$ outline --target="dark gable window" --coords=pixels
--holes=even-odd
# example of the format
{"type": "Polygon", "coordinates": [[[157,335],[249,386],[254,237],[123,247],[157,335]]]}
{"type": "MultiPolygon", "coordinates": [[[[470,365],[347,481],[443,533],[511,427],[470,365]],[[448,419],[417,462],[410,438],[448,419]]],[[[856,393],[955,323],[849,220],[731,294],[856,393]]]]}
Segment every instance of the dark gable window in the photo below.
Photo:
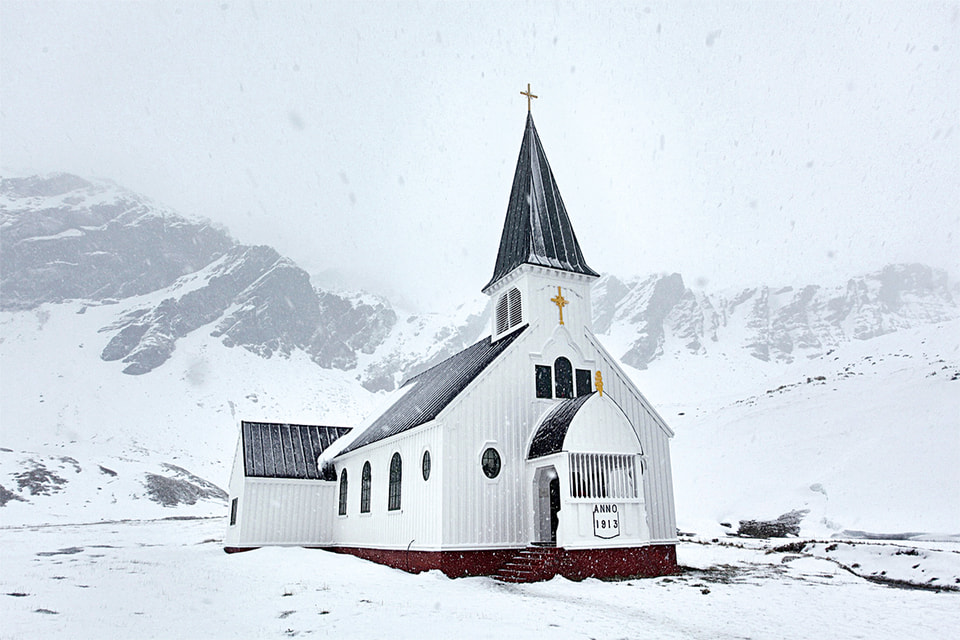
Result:
{"type": "Polygon", "coordinates": [[[424,451],[422,459],[422,476],[424,481],[427,481],[429,479],[431,470],[431,457],[429,451],[424,451]]]}
{"type": "Polygon", "coordinates": [[[580,369],[576,369],[575,373],[576,383],[576,396],[581,396],[586,395],[592,392],[591,372],[588,370],[580,369]]]}
{"type": "Polygon", "coordinates": [[[540,365],[536,365],[536,398],[552,398],[552,374],[550,366],[540,365]]]}
{"type": "Polygon", "coordinates": [[[231,502],[230,521],[230,526],[235,525],[237,520],[238,504],[238,498],[233,498],[231,502]]]}
{"type": "Polygon", "coordinates": [[[339,499],[339,515],[347,515],[347,506],[348,486],[347,473],[346,469],[343,469],[340,476],[339,499]]]}
{"type": "Polygon", "coordinates": [[[555,384],[555,394],[557,398],[572,398],[574,389],[573,386],[573,370],[570,361],[566,358],[561,356],[555,360],[554,366],[555,384]]]}
{"type": "Polygon", "coordinates": [[[501,468],[501,459],[497,450],[491,447],[486,449],[482,455],[482,469],[484,473],[488,478],[493,479],[499,475],[501,468]]]}
{"type": "Polygon", "coordinates": [[[389,487],[388,510],[393,511],[399,510],[401,505],[401,487],[402,463],[400,454],[396,451],[391,458],[389,477],[389,487]]]}
{"type": "Polygon", "coordinates": [[[371,467],[369,461],[365,462],[362,470],[361,487],[361,492],[360,513],[370,513],[371,474],[371,467]]]}

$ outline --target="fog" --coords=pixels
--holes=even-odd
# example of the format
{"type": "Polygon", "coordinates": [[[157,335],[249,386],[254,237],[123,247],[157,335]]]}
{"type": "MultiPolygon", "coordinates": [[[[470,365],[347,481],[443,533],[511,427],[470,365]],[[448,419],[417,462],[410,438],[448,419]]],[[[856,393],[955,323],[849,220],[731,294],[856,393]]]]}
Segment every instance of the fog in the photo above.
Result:
{"type": "Polygon", "coordinates": [[[424,310],[441,310],[475,294],[491,275],[527,110],[521,91],[532,84],[534,119],[586,258],[593,269],[625,275],[677,270],[691,283],[715,288],[768,283],[832,283],[893,261],[920,261],[960,274],[960,5],[899,3],[605,4],[238,2],[3,2],[0,6],[0,162],[4,173],[63,171],[110,179],[183,212],[223,223],[240,242],[271,244],[329,285],[366,287],[424,310]]]}

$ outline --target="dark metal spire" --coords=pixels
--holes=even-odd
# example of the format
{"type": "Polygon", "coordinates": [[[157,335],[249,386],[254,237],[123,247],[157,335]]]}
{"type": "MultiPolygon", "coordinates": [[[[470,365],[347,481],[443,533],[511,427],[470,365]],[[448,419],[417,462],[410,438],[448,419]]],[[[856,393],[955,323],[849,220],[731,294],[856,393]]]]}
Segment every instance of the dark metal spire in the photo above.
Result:
{"type": "Polygon", "coordinates": [[[593,276],[599,275],[586,264],[534,125],[532,115],[528,112],[525,131],[516,168],[494,273],[484,291],[521,264],[533,264],[593,276]]]}

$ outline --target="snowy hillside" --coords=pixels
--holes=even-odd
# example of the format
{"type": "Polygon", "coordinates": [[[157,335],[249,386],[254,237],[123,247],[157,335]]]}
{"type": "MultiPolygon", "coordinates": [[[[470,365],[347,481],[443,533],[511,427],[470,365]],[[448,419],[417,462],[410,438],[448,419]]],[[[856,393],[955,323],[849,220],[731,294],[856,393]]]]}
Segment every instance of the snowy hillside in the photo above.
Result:
{"type": "Polygon", "coordinates": [[[744,372],[744,363],[692,358],[661,363],[634,376],[676,431],[672,448],[679,528],[711,535],[735,532],[738,520],[770,519],[794,510],[810,510],[801,523],[802,535],[826,536],[862,532],[892,534],[925,533],[939,536],[960,534],[960,369],[960,321],[953,321],[889,334],[872,340],[849,342],[816,359],[797,362],[759,381],[744,372]],[[743,392],[743,375],[755,385],[753,392],[743,392]]]}
{"type": "MultiPolygon", "coordinates": [[[[239,418],[348,425],[367,412],[372,396],[347,373],[321,369],[300,351],[287,358],[264,359],[244,349],[224,349],[204,331],[186,337],[165,365],[145,376],[123,375],[115,364],[98,357],[111,338],[98,330],[117,314],[116,305],[92,306],[77,302],[40,307],[35,310],[0,314],[2,378],[2,438],[0,454],[0,485],[16,495],[4,506],[4,522],[89,521],[127,517],[159,517],[173,513],[208,514],[222,511],[226,496],[212,496],[213,501],[202,499],[194,506],[165,507],[149,498],[146,473],[177,479],[178,475],[162,465],[175,465],[225,488],[236,444],[239,418]]],[[[147,296],[127,301],[131,305],[151,303],[147,296]]]]}

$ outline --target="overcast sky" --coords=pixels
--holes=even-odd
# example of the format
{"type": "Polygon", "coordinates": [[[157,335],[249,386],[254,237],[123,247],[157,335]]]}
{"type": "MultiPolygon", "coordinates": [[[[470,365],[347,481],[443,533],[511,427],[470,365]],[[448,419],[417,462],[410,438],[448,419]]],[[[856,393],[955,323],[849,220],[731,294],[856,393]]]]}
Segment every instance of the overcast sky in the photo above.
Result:
{"type": "Polygon", "coordinates": [[[408,299],[425,311],[440,310],[474,295],[492,273],[528,105],[519,92],[532,83],[535,122],[588,263],[599,271],[625,275],[678,270],[689,284],[725,287],[756,283],[835,282],[893,261],[921,261],[960,274],[960,6],[956,3],[580,3],[475,3],[185,2],[0,2],[0,162],[6,171],[66,171],[115,181],[184,212],[222,222],[241,242],[270,244],[328,283],[360,284],[408,299]]]}

